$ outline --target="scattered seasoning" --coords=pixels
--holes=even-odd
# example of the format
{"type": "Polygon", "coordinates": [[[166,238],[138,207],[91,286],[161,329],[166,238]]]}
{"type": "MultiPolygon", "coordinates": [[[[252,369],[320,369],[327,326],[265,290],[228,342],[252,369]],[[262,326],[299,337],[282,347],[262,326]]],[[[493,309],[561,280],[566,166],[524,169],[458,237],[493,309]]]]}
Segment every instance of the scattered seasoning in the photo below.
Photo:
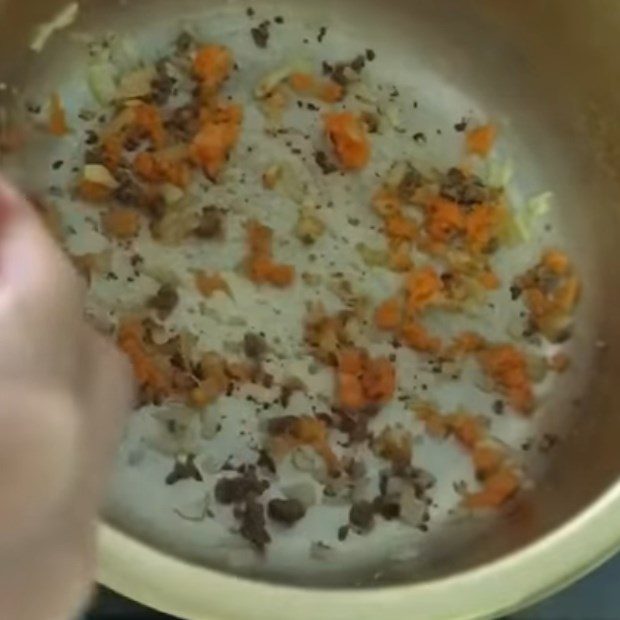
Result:
{"type": "Polygon", "coordinates": [[[251,29],[251,33],[253,40],[257,47],[263,49],[267,47],[270,35],[270,29],[269,31],[270,22],[268,20],[261,22],[258,26],[251,29]]]}
{"type": "Polygon", "coordinates": [[[522,290],[519,286],[515,285],[511,285],[509,291],[510,289],[510,294],[512,302],[513,301],[515,301],[519,299],[522,293],[522,290]]]}
{"type": "Polygon", "coordinates": [[[248,7],[246,10],[246,13],[248,17],[254,17],[255,15],[255,11],[252,7],[248,7]]]}
{"type": "Polygon", "coordinates": [[[493,412],[497,415],[502,415],[505,411],[505,405],[504,401],[498,399],[494,401],[493,406],[493,412]]]}
{"type": "Polygon", "coordinates": [[[177,460],[175,461],[173,469],[166,477],[165,482],[168,485],[173,485],[182,480],[188,480],[203,481],[203,477],[200,471],[195,464],[195,455],[188,455],[185,461],[177,460]]]}
{"type": "Polygon", "coordinates": [[[327,32],[327,28],[325,26],[321,26],[323,27],[320,27],[319,32],[317,37],[317,41],[320,43],[322,43],[325,36],[326,36],[327,32]]]}
{"type": "Polygon", "coordinates": [[[330,161],[328,155],[324,152],[326,151],[318,150],[314,153],[314,158],[316,163],[325,175],[328,175],[338,171],[338,169],[336,165],[330,161]]]}
{"type": "Polygon", "coordinates": [[[275,23],[279,24],[283,24],[284,22],[284,18],[281,16],[276,16],[274,19],[275,23]]]}
{"type": "Polygon", "coordinates": [[[55,160],[57,161],[53,162],[52,167],[53,170],[58,170],[64,165],[64,161],[62,160],[55,160]]]}
{"type": "Polygon", "coordinates": [[[371,62],[375,60],[376,56],[376,55],[375,51],[371,49],[367,49],[365,53],[366,55],[367,60],[371,62]]]}
{"type": "Polygon", "coordinates": [[[195,236],[205,240],[220,239],[223,237],[224,231],[224,215],[215,207],[204,207],[201,213],[199,222],[193,232],[195,236]]]}
{"type": "Polygon", "coordinates": [[[418,132],[413,135],[413,139],[416,143],[421,144],[426,144],[427,142],[427,138],[424,132],[418,132]]]}
{"type": "Polygon", "coordinates": [[[273,520],[286,525],[292,525],[303,518],[305,516],[306,510],[303,504],[298,499],[272,499],[268,504],[268,515],[273,520]]]}

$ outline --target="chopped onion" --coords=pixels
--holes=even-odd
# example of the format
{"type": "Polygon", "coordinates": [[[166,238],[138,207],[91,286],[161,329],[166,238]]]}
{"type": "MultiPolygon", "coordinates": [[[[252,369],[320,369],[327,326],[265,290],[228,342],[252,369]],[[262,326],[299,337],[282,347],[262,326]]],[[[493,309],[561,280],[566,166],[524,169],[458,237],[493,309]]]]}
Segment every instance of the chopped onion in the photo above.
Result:
{"type": "Polygon", "coordinates": [[[90,65],[88,69],[87,80],[90,90],[97,102],[103,105],[110,103],[115,97],[117,92],[116,77],[116,71],[114,65],[107,61],[100,61],[90,65]]]}
{"type": "Polygon", "coordinates": [[[146,67],[126,74],[122,77],[116,94],[116,98],[121,99],[128,99],[144,97],[150,94],[151,90],[151,84],[157,73],[153,67],[146,67]]]}
{"type": "Polygon", "coordinates": [[[166,183],[161,186],[161,194],[165,201],[167,205],[173,205],[179,202],[185,195],[183,191],[178,187],[170,183],[166,183]]]}
{"type": "Polygon", "coordinates": [[[402,491],[400,497],[400,519],[405,523],[414,527],[421,525],[423,523],[426,512],[426,503],[423,501],[417,498],[415,491],[411,486],[405,486],[402,491]]]}
{"type": "Polygon", "coordinates": [[[93,183],[112,189],[116,189],[119,184],[110,172],[105,166],[98,164],[87,164],[84,169],[84,179],[89,182],[93,183]]]}

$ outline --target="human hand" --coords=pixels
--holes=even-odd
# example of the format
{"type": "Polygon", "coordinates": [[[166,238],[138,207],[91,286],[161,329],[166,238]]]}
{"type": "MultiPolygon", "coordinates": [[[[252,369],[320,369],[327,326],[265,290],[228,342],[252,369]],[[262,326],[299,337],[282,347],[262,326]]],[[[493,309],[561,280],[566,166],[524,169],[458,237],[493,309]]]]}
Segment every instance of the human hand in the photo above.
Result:
{"type": "Polygon", "coordinates": [[[112,460],[123,416],[131,405],[133,390],[129,365],[114,346],[86,324],[83,314],[84,289],[72,268],[44,228],[31,205],[0,179],[0,610],[0,617],[15,620],[67,620],[85,600],[93,579],[95,526],[108,470],[112,460]]]}

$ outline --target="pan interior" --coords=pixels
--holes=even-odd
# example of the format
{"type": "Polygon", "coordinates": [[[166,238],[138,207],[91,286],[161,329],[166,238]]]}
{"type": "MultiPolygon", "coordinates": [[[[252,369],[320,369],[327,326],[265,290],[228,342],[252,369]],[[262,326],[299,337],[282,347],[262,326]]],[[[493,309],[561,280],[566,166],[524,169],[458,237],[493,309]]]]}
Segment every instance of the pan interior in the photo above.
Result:
{"type": "MultiPolygon", "coordinates": [[[[429,531],[422,532],[397,523],[385,523],[366,536],[352,536],[341,544],[336,534],[348,511],[340,505],[315,510],[297,529],[279,532],[265,558],[255,557],[221,519],[190,520],[178,516],[200,514],[210,483],[164,485],[172,460],[143,445],[153,420],[148,409],[131,417],[120,452],[106,508],[107,520],[127,533],[186,561],[255,578],[311,586],[378,585],[446,576],[512,552],[568,519],[613,480],[619,463],[599,425],[619,430],[611,415],[613,394],[609,377],[615,353],[610,311],[616,295],[613,272],[617,259],[610,260],[617,221],[610,199],[617,190],[612,182],[597,176],[593,146],[580,139],[576,122],[577,102],[569,98],[551,50],[543,63],[534,61],[535,49],[518,27],[527,25],[528,11],[513,24],[503,22],[502,3],[492,10],[483,2],[439,3],[421,0],[414,2],[318,2],[310,9],[302,3],[256,4],[252,18],[242,3],[164,2],[87,3],[70,33],[55,35],[41,56],[29,57],[25,100],[40,100],[44,93],[61,91],[70,119],[94,103],[85,81],[89,59],[84,34],[101,35],[112,31],[131,42],[142,58],[153,59],[167,50],[181,30],[188,30],[200,40],[225,44],[232,49],[239,66],[229,92],[250,111],[253,86],[270,70],[294,59],[319,63],[352,58],[371,48],[377,57],[365,69],[387,105],[394,105],[397,130],[380,139],[371,169],[360,178],[325,179],[313,169],[307,179],[323,202],[337,205],[331,224],[347,233],[334,235],[325,250],[328,261],[347,266],[347,254],[355,243],[369,239],[367,200],[392,161],[406,157],[443,169],[460,161],[463,137],[454,127],[464,118],[497,123],[501,132],[496,159],[515,168],[509,194],[516,209],[541,192],[553,192],[552,210],[532,223],[529,241],[502,254],[498,270],[507,277],[533,264],[544,247],[562,247],[574,258],[585,286],[569,351],[573,362],[568,372],[545,383],[538,411],[530,421],[509,415],[492,417],[493,434],[509,445],[535,484],[504,515],[472,519],[459,514],[454,483],[472,477],[457,450],[425,440],[414,443],[414,461],[438,477],[429,531]],[[249,31],[261,21],[281,16],[283,24],[272,23],[268,48],[258,50],[249,31]],[[358,217],[363,210],[361,231],[346,230],[347,218],[358,217]],[[550,454],[544,448],[549,434],[561,440],[550,454]],[[319,542],[330,551],[311,555],[319,542]],[[592,448],[600,452],[596,465],[590,462],[592,448]]],[[[231,162],[230,175],[235,181],[203,198],[241,207],[240,217],[255,212],[282,237],[295,226],[296,213],[283,198],[260,190],[260,175],[271,162],[293,159],[291,149],[308,147],[298,137],[265,140],[261,116],[248,111],[238,157],[231,162]]],[[[77,125],[73,137],[60,141],[40,138],[26,151],[27,175],[19,180],[36,192],[69,185],[72,165],[80,162],[84,128],[77,125]],[[66,162],[59,171],[50,169],[53,161],[66,162]]],[[[241,285],[237,308],[224,304],[217,312],[238,314],[270,341],[279,337],[285,342],[302,320],[306,299],[275,292],[274,309],[241,285]]],[[[225,423],[218,439],[201,441],[197,464],[206,470],[230,456],[246,457],[238,436],[239,425],[257,425],[255,406],[244,398],[224,398],[219,405],[225,423]]],[[[424,398],[427,392],[447,408],[463,406],[488,411],[492,399],[469,385],[444,386],[427,366],[412,367],[411,393],[424,398]]],[[[87,231],[90,213],[64,195],[56,199],[67,224],[76,228],[73,250],[95,251],[102,238],[87,231]]],[[[517,309],[504,286],[480,316],[490,336],[501,341],[517,309]]],[[[151,289],[126,286],[126,273],[119,281],[100,284],[89,301],[95,313],[103,296],[121,299],[129,307],[151,289]]],[[[202,264],[223,269],[231,267],[230,252],[241,256],[244,238],[239,228],[223,251],[208,248],[191,258],[202,264]]],[[[204,340],[221,346],[230,334],[214,319],[192,320],[191,313],[178,320],[199,330],[204,340]]],[[[145,242],[141,251],[158,269],[173,268],[187,258],[145,242]]],[[[376,300],[388,295],[394,282],[376,273],[361,283],[376,300]]],[[[282,258],[307,268],[294,243],[280,247],[282,258]]],[[[292,348],[286,361],[301,375],[306,361],[292,348]]],[[[294,118],[308,132],[318,131],[304,110],[294,118]]],[[[411,414],[395,406],[384,414],[395,421],[411,414]]]]}

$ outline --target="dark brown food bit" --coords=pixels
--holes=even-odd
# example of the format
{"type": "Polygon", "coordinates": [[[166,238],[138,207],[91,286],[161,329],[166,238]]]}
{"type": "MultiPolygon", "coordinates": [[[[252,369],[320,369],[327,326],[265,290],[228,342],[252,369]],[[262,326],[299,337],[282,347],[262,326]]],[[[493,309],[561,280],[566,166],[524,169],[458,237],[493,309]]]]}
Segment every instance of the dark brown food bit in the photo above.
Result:
{"type": "Polygon", "coordinates": [[[366,126],[368,133],[373,134],[379,132],[380,120],[377,114],[365,111],[361,115],[361,119],[366,126]]]}
{"type": "Polygon", "coordinates": [[[395,498],[388,496],[379,496],[373,502],[374,510],[386,520],[392,520],[397,519],[400,515],[401,507],[399,501],[395,498]]]}
{"type": "Polygon", "coordinates": [[[241,522],[240,534],[247,540],[251,542],[259,551],[263,551],[265,546],[272,540],[266,528],[266,521],[264,511],[264,507],[253,498],[247,501],[243,510],[238,512],[237,515],[241,522]]]}
{"type": "Polygon", "coordinates": [[[251,34],[253,39],[256,46],[263,49],[266,48],[268,43],[270,34],[269,30],[270,22],[268,21],[262,21],[258,27],[251,28],[251,34]]]}
{"type": "Polygon", "coordinates": [[[327,33],[327,29],[325,26],[321,26],[323,27],[320,27],[319,32],[317,37],[317,41],[321,44],[323,40],[327,33]]]}
{"type": "Polygon", "coordinates": [[[425,180],[423,175],[413,165],[408,165],[406,172],[398,186],[398,193],[400,198],[406,201],[411,199],[416,190],[424,184],[425,180]]]}
{"type": "Polygon", "coordinates": [[[245,474],[232,478],[220,478],[216,484],[214,492],[215,498],[219,503],[227,505],[243,503],[249,496],[260,496],[269,487],[269,483],[265,480],[258,479],[254,470],[249,470],[245,474]]]}
{"type": "Polygon", "coordinates": [[[454,126],[455,131],[459,132],[463,132],[466,131],[468,123],[467,124],[467,119],[463,118],[462,118],[460,122],[456,123],[454,126]]]}
{"type": "Polygon", "coordinates": [[[276,464],[272,457],[270,456],[266,450],[260,448],[258,455],[257,464],[256,462],[257,467],[262,468],[268,471],[274,475],[277,471],[276,464]]]}
{"type": "Polygon", "coordinates": [[[354,503],[351,507],[349,514],[349,520],[351,525],[363,531],[368,531],[373,527],[375,511],[373,504],[365,499],[354,503]]]}
{"type": "Polygon", "coordinates": [[[497,415],[501,415],[503,414],[505,409],[505,405],[503,401],[501,400],[495,400],[492,407],[495,414],[497,415]]]}
{"type": "Polygon", "coordinates": [[[97,148],[98,149],[88,149],[85,153],[84,158],[85,164],[89,165],[92,164],[102,164],[104,159],[101,150],[97,148]]]}
{"type": "Polygon", "coordinates": [[[243,346],[244,352],[247,357],[254,360],[259,360],[267,353],[268,347],[264,338],[257,334],[249,332],[244,335],[243,346]]]}
{"type": "Polygon", "coordinates": [[[284,22],[284,18],[281,16],[277,16],[274,18],[274,22],[278,24],[283,24],[284,22]]]}
{"type": "Polygon", "coordinates": [[[330,161],[327,154],[323,150],[319,150],[315,152],[314,157],[316,163],[322,170],[323,174],[327,175],[335,172],[338,170],[337,166],[330,161]]]}
{"type": "Polygon", "coordinates": [[[472,205],[487,202],[491,197],[491,192],[484,185],[480,178],[474,175],[465,175],[459,168],[450,168],[441,180],[440,191],[442,196],[463,205],[472,205]]]}
{"type": "Polygon", "coordinates": [[[540,452],[545,453],[549,452],[557,443],[559,441],[559,437],[557,435],[550,433],[545,433],[539,445],[540,452]]]}
{"type": "Polygon", "coordinates": [[[414,141],[419,144],[426,144],[427,140],[425,133],[421,132],[416,132],[413,136],[414,141]]]}
{"type": "Polygon", "coordinates": [[[151,82],[151,98],[154,103],[161,106],[167,104],[172,94],[177,81],[177,80],[168,74],[166,64],[164,63],[158,63],[156,66],[157,75],[151,82]]]}
{"type": "Polygon", "coordinates": [[[510,288],[511,301],[515,301],[519,299],[522,293],[522,289],[518,286],[513,284],[510,288]]]}
{"type": "Polygon", "coordinates": [[[342,542],[345,541],[348,536],[349,532],[349,526],[347,525],[343,525],[345,526],[341,526],[338,530],[338,540],[342,542]]]}
{"type": "Polygon", "coordinates": [[[375,60],[376,56],[376,55],[375,51],[371,49],[367,49],[365,53],[366,55],[367,60],[371,62],[375,60]]]}
{"type": "Polygon", "coordinates": [[[303,518],[305,516],[306,510],[303,504],[298,499],[272,499],[268,504],[268,516],[275,521],[288,525],[292,525],[303,518]]]}
{"type": "Polygon", "coordinates": [[[296,377],[291,377],[284,381],[281,387],[281,392],[279,400],[283,408],[287,408],[290,403],[291,398],[294,393],[300,391],[304,391],[306,388],[305,384],[299,379],[296,377]]]}
{"type": "Polygon", "coordinates": [[[179,298],[178,293],[175,287],[169,284],[162,284],[158,291],[148,302],[149,307],[155,309],[161,319],[167,318],[178,304],[179,298]]]}
{"type": "Polygon", "coordinates": [[[269,419],[267,426],[267,431],[270,436],[278,436],[290,432],[299,419],[296,416],[288,415],[286,416],[281,416],[269,419]]]}
{"type": "Polygon", "coordinates": [[[179,481],[191,479],[198,481],[203,481],[203,476],[195,464],[194,460],[196,455],[188,455],[188,456],[185,462],[179,460],[175,461],[173,471],[166,477],[165,481],[167,485],[173,485],[179,481]]]}
{"type": "Polygon", "coordinates": [[[127,173],[118,179],[119,185],[114,191],[114,198],[122,204],[130,206],[139,206],[142,200],[142,192],[140,187],[127,173]]]}
{"type": "Polygon", "coordinates": [[[58,170],[64,165],[64,161],[62,160],[58,160],[54,162],[53,161],[52,168],[54,170],[58,170]]]}
{"type": "Polygon", "coordinates": [[[255,11],[252,7],[248,7],[246,11],[246,13],[248,17],[252,17],[255,15],[255,11]]]}
{"type": "Polygon", "coordinates": [[[223,214],[214,207],[205,207],[202,211],[198,225],[194,230],[194,234],[201,239],[217,239],[223,237],[224,227],[224,221],[223,214]]]}
{"type": "Polygon", "coordinates": [[[175,44],[177,51],[181,53],[187,53],[194,44],[194,39],[192,35],[186,31],[182,31],[179,35],[176,40],[175,44]]]}
{"type": "Polygon", "coordinates": [[[359,74],[364,69],[365,65],[365,59],[363,55],[357,55],[351,62],[349,66],[355,72],[359,74]]]}

